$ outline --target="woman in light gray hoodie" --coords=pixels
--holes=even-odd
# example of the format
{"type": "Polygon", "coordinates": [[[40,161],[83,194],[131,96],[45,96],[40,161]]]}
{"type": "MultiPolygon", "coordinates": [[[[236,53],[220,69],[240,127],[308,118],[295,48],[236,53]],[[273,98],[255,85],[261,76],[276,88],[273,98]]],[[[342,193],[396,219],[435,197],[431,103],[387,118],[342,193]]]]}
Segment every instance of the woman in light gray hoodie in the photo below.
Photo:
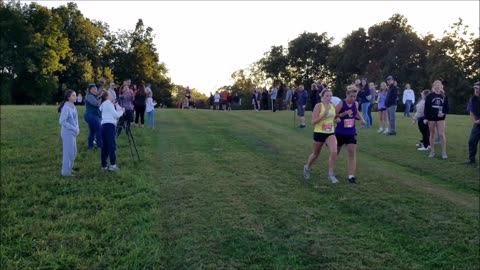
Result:
{"type": "Polygon", "coordinates": [[[116,139],[115,128],[117,124],[117,120],[122,116],[125,110],[116,103],[114,106],[114,98],[112,94],[107,91],[101,92],[101,102],[100,109],[102,118],[101,123],[102,144],[101,153],[101,170],[106,172],[107,168],[107,158],[110,157],[110,165],[107,170],[114,171],[118,170],[116,163],[116,139]]]}
{"type": "Polygon", "coordinates": [[[77,152],[76,143],[76,138],[79,134],[78,115],[76,108],[74,104],[76,100],[76,93],[72,90],[68,90],[65,94],[64,100],[60,104],[58,108],[58,112],[60,113],[59,123],[61,126],[61,135],[63,146],[63,157],[61,175],[64,176],[72,176],[73,167],[77,152]]]}

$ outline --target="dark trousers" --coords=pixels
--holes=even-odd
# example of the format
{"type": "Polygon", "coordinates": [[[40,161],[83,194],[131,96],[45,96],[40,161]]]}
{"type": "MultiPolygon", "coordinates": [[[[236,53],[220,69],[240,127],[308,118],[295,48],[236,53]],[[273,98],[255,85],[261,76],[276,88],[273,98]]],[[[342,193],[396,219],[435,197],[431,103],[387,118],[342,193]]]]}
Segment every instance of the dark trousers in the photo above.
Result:
{"type": "Polygon", "coordinates": [[[99,117],[96,115],[88,113],[89,114],[84,114],[84,118],[88,125],[89,129],[89,133],[87,145],[88,145],[88,149],[93,149],[94,145],[93,146],[94,138],[95,138],[97,146],[101,148],[102,146],[101,130],[100,125],[101,121],[99,117]]]}
{"type": "Polygon", "coordinates": [[[426,148],[430,145],[429,138],[429,128],[427,124],[424,124],[424,117],[420,117],[418,120],[418,127],[422,135],[422,139],[423,147],[426,148]]]}
{"type": "Polygon", "coordinates": [[[368,124],[367,122],[368,126],[372,126],[373,124],[373,120],[371,112],[372,112],[373,106],[375,104],[371,103],[369,104],[371,105],[369,105],[367,114],[369,118],[369,122],[368,124]]]}
{"type": "Polygon", "coordinates": [[[109,156],[110,160],[110,165],[116,165],[116,144],[115,129],[115,125],[110,123],[106,123],[101,125],[101,131],[103,142],[103,144],[101,150],[101,165],[103,168],[107,167],[107,159],[109,156]]]}
{"type": "Polygon", "coordinates": [[[134,112],[133,110],[125,110],[124,114],[123,115],[119,120],[117,127],[117,136],[119,136],[120,135],[123,128],[125,125],[125,127],[129,132],[131,122],[133,122],[134,112]]]}
{"type": "Polygon", "coordinates": [[[278,98],[278,110],[281,110],[279,111],[283,110],[283,97],[279,97],[281,98],[278,98]]]}
{"type": "Polygon", "coordinates": [[[480,125],[476,124],[474,124],[474,125],[472,128],[468,143],[469,145],[469,157],[470,161],[475,162],[475,160],[478,148],[478,144],[480,140],[480,125]]]}
{"type": "Polygon", "coordinates": [[[147,106],[137,106],[136,104],[135,109],[136,113],[135,116],[135,124],[138,124],[139,120],[139,116],[142,126],[144,123],[144,118],[146,107],[147,106]]]}
{"type": "Polygon", "coordinates": [[[262,99],[263,107],[264,110],[268,110],[269,106],[268,101],[268,99],[262,99]]]}
{"type": "Polygon", "coordinates": [[[275,104],[275,99],[271,99],[271,106],[272,104],[271,108],[272,112],[275,112],[276,111],[275,104]]]}

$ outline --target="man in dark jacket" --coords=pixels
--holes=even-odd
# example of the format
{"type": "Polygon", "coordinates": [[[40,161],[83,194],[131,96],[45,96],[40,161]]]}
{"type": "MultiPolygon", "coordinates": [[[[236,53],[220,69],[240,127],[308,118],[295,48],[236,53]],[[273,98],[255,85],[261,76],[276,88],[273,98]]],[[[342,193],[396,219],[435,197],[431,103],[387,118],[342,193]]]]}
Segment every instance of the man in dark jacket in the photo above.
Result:
{"type": "Polygon", "coordinates": [[[387,112],[390,128],[389,133],[388,131],[387,135],[396,135],[395,114],[397,107],[398,93],[398,89],[394,84],[394,80],[392,76],[388,76],[386,79],[388,87],[387,96],[386,100],[385,101],[385,105],[387,108],[387,112]]]}
{"type": "Polygon", "coordinates": [[[467,109],[470,113],[470,117],[472,121],[473,125],[469,139],[468,143],[469,147],[469,159],[464,163],[468,164],[475,165],[476,161],[477,147],[480,140],[480,82],[476,82],[474,85],[474,95],[471,97],[467,106],[467,109]]]}

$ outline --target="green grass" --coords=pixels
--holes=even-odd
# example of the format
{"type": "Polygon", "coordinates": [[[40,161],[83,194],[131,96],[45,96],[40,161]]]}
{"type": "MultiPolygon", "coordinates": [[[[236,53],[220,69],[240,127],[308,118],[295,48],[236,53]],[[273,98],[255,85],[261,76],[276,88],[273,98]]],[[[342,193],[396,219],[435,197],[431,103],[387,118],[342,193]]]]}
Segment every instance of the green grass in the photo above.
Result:
{"type": "Polygon", "coordinates": [[[73,178],[60,178],[62,148],[59,136],[58,114],[52,106],[1,106],[1,214],[0,269],[320,269],[479,269],[479,249],[479,170],[461,164],[467,157],[467,141],[471,126],[468,116],[447,116],[448,160],[426,158],[427,153],[417,151],[415,145],[420,137],[417,127],[398,114],[398,136],[378,135],[375,129],[359,130],[357,173],[360,185],[346,184],[346,152],[341,152],[335,172],[341,183],[333,186],[326,178],[328,152],[324,151],[313,167],[311,184],[303,184],[302,167],[311,151],[312,128],[305,130],[293,129],[293,112],[259,112],[245,111],[223,112],[196,110],[156,110],[156,130],[133,129],[141,160],[132,163],[125,134],[118,139],[118,156],[119,172],[100,173],[100,153],[86,151],[87,127],[83,119],[83,108],[79,107],[81,133],[77,141],[78,153],[76,164],[79,170],[73,178]]]}

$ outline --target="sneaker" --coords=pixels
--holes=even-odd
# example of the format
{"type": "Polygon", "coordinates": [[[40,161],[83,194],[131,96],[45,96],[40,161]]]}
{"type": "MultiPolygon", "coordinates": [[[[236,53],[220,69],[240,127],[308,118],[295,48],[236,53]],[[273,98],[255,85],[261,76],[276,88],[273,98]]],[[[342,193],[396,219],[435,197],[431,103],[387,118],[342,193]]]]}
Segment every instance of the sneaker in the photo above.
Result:
{"type": "Polygon", "coordinates": [[[353,184],[357,184],[359,182],[357,182],[355,177],[350,177],[349,179],[348,177],[348,182],[353,184]]]}
{"type": "Polygon", "coordinates": [[[472,166],[476,165],[476,162],[471,160],[467,160],[462,164],[468,165],[472,165],[472,166]]]}
{"type": "Polygon", "coordinates": [[[422,146],[416,150],[422,151],[426,151],[430,149],[429,145],[426,149],[424,146],[422,146]]]}
{"type": "Polygon", "coordinates": [[[307,180],[310,178],[310,170],[309,170],[307,165],[304,165],[303,172],[304,179],[307,180]]]}
{"type": "Polygon", "coordinates": [[[328,177],[333,184],[338,183],[338,181],[335,176],[334,174],[330,174],[329,172],[328,177]]]}
{"type": "Polygon", "coordinates": [[[382,133],[384,130],[381,126],[377,131],[377,133],[382,133]]]}
{"type": "Polygon", "coordinates": [[[396,132],[388,132],[386,135],[392,136],[390,135],[396,135],[396,132]]]}
{"type": "Polygon", "coordinates": [[[434,158],[435,157],[435,153],[434,152],[430,152],[428,156],[430,158],[434,158]]]}
{"type": "Polygon", "coordinates": [[[117,171],[119,168],[118,169],[117,165],[110,165],[108,169],[110,171],[117,171]]]}
{"type": "Polygon", "coordinates": [[[105,172],[109,169],[107,167],[101,167],[101,172],[105,172]]]}
{"type": "Polygon", "coordinates": [[[384,128],[383,134],[388,134],[389,133],[389,129],[387,127],[385,130],[384,128]]]}
{"type": "Polygon", "coordinates": [[[299,125],[299,128],[303,129],[306,128],[306,125],[299,125]]]}
{"type": "Polygon", "coordinates": [[[447,153],[442,153],[442,159],[445,160],[448,158],[447,153]]]}

